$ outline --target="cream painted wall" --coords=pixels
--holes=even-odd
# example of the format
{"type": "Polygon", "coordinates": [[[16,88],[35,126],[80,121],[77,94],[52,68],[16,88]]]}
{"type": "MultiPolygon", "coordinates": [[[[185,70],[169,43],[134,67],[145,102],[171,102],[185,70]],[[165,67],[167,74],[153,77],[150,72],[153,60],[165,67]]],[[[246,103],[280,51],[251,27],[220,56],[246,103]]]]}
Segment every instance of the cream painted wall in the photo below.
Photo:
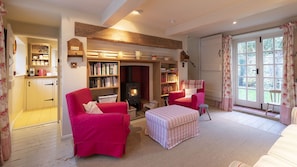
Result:
{"type": "MultiPolygon", "coordinates": [[[[25,90],[25,77],[23,76],[15,76],[13,80],[11,82],[11,88],[13,88],[9,90],[9,111],[10,121],[12,124],[13,125],[18,116],[23,112],[25,107],[24,105],[25,99],[24,99],[26,91],[25,90]]],[[[12,125],[11,128],[13,127],[12,125]]]]}

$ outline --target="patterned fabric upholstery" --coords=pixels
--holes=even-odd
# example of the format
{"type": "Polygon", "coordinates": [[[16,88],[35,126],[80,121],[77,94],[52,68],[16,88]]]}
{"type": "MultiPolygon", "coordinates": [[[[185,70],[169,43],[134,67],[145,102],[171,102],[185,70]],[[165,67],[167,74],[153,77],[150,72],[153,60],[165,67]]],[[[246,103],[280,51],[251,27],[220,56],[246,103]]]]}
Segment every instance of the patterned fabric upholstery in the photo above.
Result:
{"type": "Polygon", "coordinates": [[[203,80],[182,80],[180,83],[180,89],[179,91],[175,91],[169,92],[168,100],[168,104],[171,105],[175,104],[191,108],[197,110],[199,109],[199,105],[202,104],[204,104],[205,92],[205,81],[203,80]],[[185,88],[186,89],[192,89],[195,88],[197,89],[197,93],[196,94],[192,94],[191,97],[186,96],[185,88]]]}
{"type": "Polygon", "coordinates": [[[196,88],[198,89],[198,93],[199,92],[203,91],[204,93],[204,80],[182,80],[180,84],[180,90],[188,89],[192,88],[196,88]]]}
{"type": "Polygon", "coordinates": [[[170,149],[176,146],[186,140],[190,138],[195,137],[199,135],[199,113],[195,110],[181,106],[177,105],[171,105],[169,106],[165,106],[149,110],[145,112],[146,122],[148,135],[153,139],[159,143],[166,149],[170,149]]]}

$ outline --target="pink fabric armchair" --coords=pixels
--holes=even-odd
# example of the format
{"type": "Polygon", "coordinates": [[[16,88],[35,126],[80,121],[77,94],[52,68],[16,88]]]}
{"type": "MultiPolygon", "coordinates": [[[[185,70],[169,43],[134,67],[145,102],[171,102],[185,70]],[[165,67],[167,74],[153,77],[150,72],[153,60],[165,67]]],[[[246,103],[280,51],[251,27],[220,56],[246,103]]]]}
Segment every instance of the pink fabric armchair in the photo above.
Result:
{"type": "Polygon", "coordinates": [[[169,105],[175,104],[191,108],[197,110],[199,110],[199,105],[204,103],[205,97],[205,84],[204,80],[182,80],[180,84],[180,90],[178,91],[174,91],[169,93],[168,101],[169,105]],[[196,90],[191,96],[187,97],[186,96],[186,89],[193,89],[195,88],[196,90]]]}
{"type": "Polygon", "coordinates": [[[129,127],[130,123],[130,118],[127,111],[128,107],[126,102],[102,103],[97,103],[97,105],[103,113],[101,114],[87,114],[82,104],[86,104],[90,101],[92,101],[91,93],[88,88],[84,88],[67,94],[66,97],[70,121],[72,129],[73,138],[74,142],[74,155],[81,157],[89,156],[93,154],[100,154],[107,155],[120,158],[125,152],[126,143],[127,137],[130,131],[129,127]]]}

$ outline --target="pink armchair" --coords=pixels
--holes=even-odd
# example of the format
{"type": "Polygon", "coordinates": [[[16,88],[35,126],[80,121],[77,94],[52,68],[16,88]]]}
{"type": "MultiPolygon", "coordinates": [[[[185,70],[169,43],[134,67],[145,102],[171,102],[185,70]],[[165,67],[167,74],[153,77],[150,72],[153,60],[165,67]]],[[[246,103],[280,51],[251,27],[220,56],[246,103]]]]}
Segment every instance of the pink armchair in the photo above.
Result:
{"type": "Polygon", "coordinates": [[[83,157],[88,156],[94,154],[100,154],[107,155],[120,158],[125,153],[125,149],[127,137],[130,131],[129,127],[130,123],[130,118],[127,111],[127,102],[101,103],[96,104],[100,109],[104,113],[100,114],[87,114],[84,108],[83,104],[86,104],[90,101],[92,101],[91,93],[88,88],[84,88],[67,94],[66,97],[70,121],[72,129],[73,138],[74,142],[74,155],[79,157],[83,157]]]}
{"type": "Polygon", "coordinates": [[[169,93],[168,101],[169,105],[175,104],[191,108],[197,110],[199,110],[199,105],[204,103],[205,95],[205,84],[204,80],[182,80],[180,84],[180,90],[178,91],[174,91],[169,93]],[[196,88],[195,92],[190,96],[186,98],[186,94],[185,90],[187,89],[189,89],[187,90],[196,88]]]}

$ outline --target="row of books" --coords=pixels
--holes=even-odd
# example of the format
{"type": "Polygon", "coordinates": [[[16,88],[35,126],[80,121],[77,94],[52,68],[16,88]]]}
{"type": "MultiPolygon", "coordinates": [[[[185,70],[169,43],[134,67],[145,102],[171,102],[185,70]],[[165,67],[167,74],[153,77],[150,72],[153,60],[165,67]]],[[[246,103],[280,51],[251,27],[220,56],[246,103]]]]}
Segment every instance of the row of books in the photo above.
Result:
{"type": "Polygon", "coordinates": [[[89,68],[90,66],[89,72],[90,70],[90,75],[117,75],[118,73],[118,63],[113,63],[93,62],[95,63],[90,63],[90,64],[89,68]]]}
{"type": "Polygon", "coordinates": [[[162,90],[161,88],[162,94],[167,94],[175,89],[172,88],[174,87],[170,85],[168,86],[162,86],[162,90]]]}
{"type": "Polygon", "coordinates": [[[94,78],[90,78],[89,83],[89,87],[92,88],[108,87],[117,87],[118,85],[118,77],[114,76],[110,77],[106,77],[94,78]]]}
{"type": "Polygon", "coordinates": [[[173,82],[177,81],[177,75],[175,74],[169,74],[165,75],[167,74],[162,74],[161,77],[161,82],[173,82]]]}

